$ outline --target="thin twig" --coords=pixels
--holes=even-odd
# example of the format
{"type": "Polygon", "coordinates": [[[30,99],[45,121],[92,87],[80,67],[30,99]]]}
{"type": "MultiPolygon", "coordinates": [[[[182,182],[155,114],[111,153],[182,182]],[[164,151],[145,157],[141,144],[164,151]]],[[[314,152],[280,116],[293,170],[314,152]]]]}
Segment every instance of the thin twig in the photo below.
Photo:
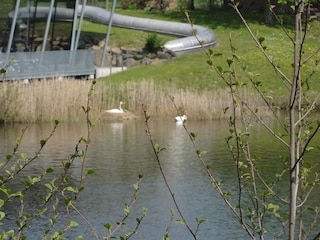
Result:
{"type": "Polygon", "coordinates": [[[159,156],[160,151],[164,150],[165,149],[161,148],[154,143],[152,135],[149,126],[148,122],[150,117],[149,117],[147,113],[146,106],[142,105],[145,121],[145,131],[150,142],[156,158],[159,169],[165,184],[170,194],[178,213],[186,227],[189,232],[193,237],[196,240],[198,239],[196,235],[192,230],[187,222],[187,221],[182,212],[177,201],[171,188],[169,184],[161,164],[159,156]]]}

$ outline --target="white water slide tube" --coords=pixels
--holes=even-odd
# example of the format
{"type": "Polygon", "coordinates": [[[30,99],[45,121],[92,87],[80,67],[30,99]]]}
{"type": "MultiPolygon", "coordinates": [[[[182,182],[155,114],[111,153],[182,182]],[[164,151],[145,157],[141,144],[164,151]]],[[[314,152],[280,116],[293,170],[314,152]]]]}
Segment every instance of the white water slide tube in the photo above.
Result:
{"type": "MultiPolygon", "coordinates": [[[[169,41],[165,43],[164,47],[175,52],[177,54],[187,53],[205,47],[213,47],[216,43],[216,39],[213,31],[204,27],[196,25],[192,25],[196,33],[196,37],[194,36],[192,28],[190,24],[143,18],[134,17],[117,14],[112,14],[112,26],[129,29],[153,32],[182,37],[178,39],[169,41]]],[[[111,13],[102,8],[89,6],[84,6],[84,18],[93,22],[104,24],[108,24],[109,22],[111,13]]],[[[56,8],[55,17],[61,20],[72,20],[74,16],[72,9],[60,8],[56,8]]],[[[37,14],[36,18],[45,18],[49,13],[49,8],[43,7],[37,7],[37,14]]],[[[19,8],[19,17],[23,17],[27,16],[31,13],[31,17],[35,8],[27,9],[29,8],[19,8]]],[[[83,6],[79,6],[77,13],[80,17],[83,6]]]]}

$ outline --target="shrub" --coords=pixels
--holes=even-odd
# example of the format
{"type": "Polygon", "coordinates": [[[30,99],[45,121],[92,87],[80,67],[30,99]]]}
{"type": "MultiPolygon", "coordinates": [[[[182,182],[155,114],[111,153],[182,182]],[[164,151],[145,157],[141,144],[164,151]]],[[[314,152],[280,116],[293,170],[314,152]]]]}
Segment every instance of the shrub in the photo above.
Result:
{"type": "Polygon", "coordinates": [[[159,50],[161,46],[161,42],[157,34],[155,33],[151,33],[153,34],[149,34],[147,37],[144,49],[145,49],[146,52],[151,53],[155,53],[159,50]]]}

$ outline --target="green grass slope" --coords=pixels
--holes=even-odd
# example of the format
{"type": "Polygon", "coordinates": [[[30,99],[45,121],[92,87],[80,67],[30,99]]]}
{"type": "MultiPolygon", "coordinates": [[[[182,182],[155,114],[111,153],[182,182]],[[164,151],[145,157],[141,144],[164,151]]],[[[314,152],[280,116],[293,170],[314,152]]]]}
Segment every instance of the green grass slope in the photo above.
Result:
{"type": "MultiPolygon", "coordinates": [[[[264,90],[281,96],[287,94],[287,90],[282,87],[282,81],[276,75],[268,62],[264,58],[255,45],[251,37],[238,16],[233,11],[227,11],[217,10],[215,11],[191,11],[189,14],[194,24],[201,25],[213,29],[216,35],[217,40],[217,44],[213,51],[222,55],[219,57],[215,58],[215,64],[223,68],[227,67],[226,60],[231,57],[230,38],[237,52],[238,56],[250,72],[256,75],[257,80],[262,81],[264,90]]],[[[198,91],[205,90],[212,90],[225,87],[222,82],[216,74],[212,72],[206,62],[207,58],[203,51],[181,56],[173,61],[153,66],[140,66],[121,73],[115,74],[110,77],[105,78],[104,80],[118,83],[132,81],[152,80],[160,84],[167,84],[172,87],[181,88],[190,88],[198,91]]],[[[249,14],[245,16],[252,30],[256,35],[265,39],[264,44],[267,48],[270,55],[283,72],[289,76],[292,75],[293,46],[279,26],[275,25],[271,26],[264,24],[264,18],[263,14],[249,14]]],[[[119,47],[126,46],[141,48],[144,46],[148,33],[123,29],[113,28],[110,40],[110,45],[119,47]]],[[[187,22],[186,14],[176,11],[170,11],[163,13],[153,11],[149,12],[134,10],[124,10],[116,9],[117,13],[125,15],[180,22],[187,22]]],[[[320,25],[318,21],[314,21],[309,27],[308,32],[308,36],[305,43],[304,53],[306,58],[319,47],[320,31],[320,25]]],[[[94,34],[104,34],[106,30],[106,26],[87,22],[83,29],[94,34]]],[[[316,60],[308,62],[303,68],[303,76],[306,77],[310,75],[314,69],[318,68],[316,60]]],[[[292,25],[292,19],[287,16],[284,20],[290,35],[293,36],[292,25]]],[[[314,90],[319,90],[319,83],[315,81],[316,73],[309,82],[314,90]]],[[[170,36],[165,36],[161,35],[160,37],[163,42],[173,38],[170,36]]],[[[239,71],[239,76],[245,81],[244,75],[239,71]]],[[[319,53],[314,57],[319,61],[319,53]]]]}

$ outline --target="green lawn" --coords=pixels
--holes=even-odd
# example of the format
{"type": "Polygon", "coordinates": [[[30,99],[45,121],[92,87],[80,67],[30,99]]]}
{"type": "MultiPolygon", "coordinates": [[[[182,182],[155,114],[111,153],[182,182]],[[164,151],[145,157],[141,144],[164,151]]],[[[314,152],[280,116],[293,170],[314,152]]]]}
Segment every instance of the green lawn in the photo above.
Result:
{"type": "MultiPolygon", "coordinates": [[[[228,12],[217,10],[209,12],[200,10],[188,12],[191,18],[195,24],[205,26],[213,29],[217,38],[217,44],[213,51],[222,55],[215,58],[216,65],[221,66],[225,69],[227,67],[226,60],[231,57],[230,43],[229,38],[231,37],[233,45],[236,49],[238,56],[250,72],[256,75],[256,79],[262,82],[263,90],[275,93],[279,96],[287,94],[287,90],[283,86],[282,82],[276,75],[270,65],[264,58],[253,42],[252,39],[237,15],[233,12],[229,11],[228,12]]],[[[181,56],[173,61],[154,66],[146,66],[133,68],[127,71],[113,75],[104,80],[120,83],[130,81],[139,81],[151,79],[158,83],[165,84],[170,84],[170,86],[180,88],[189,88],[197,90],[213,90],[219,88],[224,88],[225,86],[216,73],[212,72],[206,63],[207,59],[203,51],[195,53],[181,56]]],[[[283,32],[277,25],[273,26],[264,25],[264,18],[263,14],[251,14],[245,16],[254,33],[260,37],[265,37],[264,44],[267,48],[270,55],[283,72],[291,76],[293,57],[292,44],[283,32]]],[[[110,45],[115,46],[126,46],[142,48],[148,34],[144,32],[113,28],[110,40],[110,45]]],[[[149,12],[134,10],[127,10],[117,9],[116,13],[125,15],[181,22],[188,22],[183,12],[172,11],[162,13],[154,11],[149,12]]],[[[320,30],[320,22],[314,21],[310,26],[309,34],[306,40],[304,52],[306,57],[319,48],[320,30]]],[[[96,34],[104,35],[106,30],[106,26],[86,22],[84,26],[84,30],[96,34]]],[[[310,75],[315,68],[316,60],[313,60],[304,66],[302,75],[305,77],[310,75]]],[[[316,82],[317,74],[313,75],[309,82],[313,89],[318,91],[320,87],[320,83],[316,82]]],[[[292,26],[289,18],[283,22],[287,25],[290,36],[292,36],[292,26]]],[[[165,42],[173,37],[160,35],[161,39],[165,42]]],[[[239,72],[240,81],[247,81],[243,73],[239,72]]],[[[320,57],[318,52],[315,59],[319,62],[320,57]]]]}

